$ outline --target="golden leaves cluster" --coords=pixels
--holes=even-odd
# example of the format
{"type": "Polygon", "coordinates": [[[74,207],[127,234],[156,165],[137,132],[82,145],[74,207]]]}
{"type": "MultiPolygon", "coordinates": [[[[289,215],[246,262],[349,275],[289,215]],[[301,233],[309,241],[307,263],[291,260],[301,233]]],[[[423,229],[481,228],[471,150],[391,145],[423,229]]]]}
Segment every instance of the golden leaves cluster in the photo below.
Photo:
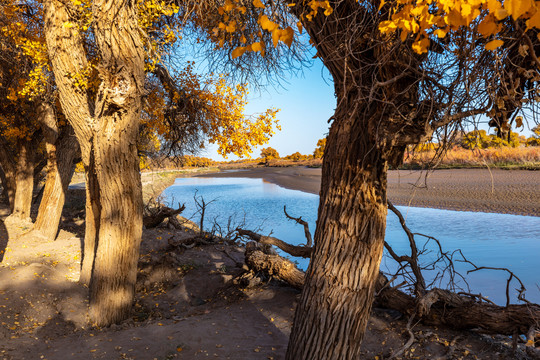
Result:
{"type": "Polygon", "coordinates": [[[219,154],[225,157],[229,154],[234,154],[241,157],[249,156],[253,147],[267,142],[274,132],[274,129],[280,129],[276,117],[279,110],[275,109],[268,109],[264,113],[250,117],[246,116],[245,109],[247,102],[248,89],[247,84],[240,84],[233,86],[228,83],[227,78],[223,73],[217,76],[211,74],[205,78],[194,70],[194,62],[188,62],[186,67],[174,76],[176,86],[184,92],[181,94],[175,91],[171,104],[167,104],[167,97],[164,88],[157,88],[147,96],[148,105],[145,110],[146,115],[143,119],[143,125],[156,133],[155,140],[174,141],[174,131],[166,120],[165,111],[170,106],[177,107],[182,106],[184,113],[179,115],[190,119],[198,125],[194,127],[189,127],[203,134],[210,143],[217,144],[219,154]]]}
{"type": "MultiPolygon", "coordinates": [[[[496,36],[503,30],[505,21],[524,21],[526,25],[525,31],[532,29],[540,29],[540,1],[534,0],[504,0],[504,2],[497,0],[397,0],[396,6],[390,9],[390,19],[380,23],[379,30],[384,33],[392,33],[398,30],[403,41],[411,35],[414,37],[413,50],[420,54],[427,52],[431,42],[430,37],[444,38],[449,32],[476,24],[478,32],[489,41],[485,45],[486,50],[494,50],[503,45],[504,41],[496,36]]],[[[384,0],[380,4],[380,10],[386,5],[384,0]]]]}
{"type": "MultiPolygon", "coordinates": [[[[243,55],[245,52],[260,52],[263,57],[265,54],[265,42],[263,39],[263,33],[267,33],[271,34],[272,44],[275,47],[282,43],[291,48],[295,35],[295,31],[292,26],[285,24],[280,24],[270,2],[262,0],[248,0],[251,2],[249,10],[244,2],[240,0],[225,0],[225,4],[218,9],[221,20],[216,27],[213,28],[211,35],[219,47],[223,47],[230,38],[229,34],[236,32],[244,33],[245,28],[240,20],[241,16],[246,14],[247,11],[251,11],[257,19],[259,30],[256,37],[251,34],[249,36],[241,35],[240,42],[245,45],[238,46],[233,50],[231,55],[233,59],[243,55]]],[[[310,11],[302,15],[302,20],[306,20],[310,21],[320,12],[327,16],[331,14],[333,10],[328,1],[310,0],[306,2],[310,11]]],[[[297,24],[298,32],[302,33],[302,26],[300,20],[297,24]]],[[[288,6],[295,6],[295,4],[291,4],[288,6]]]]}

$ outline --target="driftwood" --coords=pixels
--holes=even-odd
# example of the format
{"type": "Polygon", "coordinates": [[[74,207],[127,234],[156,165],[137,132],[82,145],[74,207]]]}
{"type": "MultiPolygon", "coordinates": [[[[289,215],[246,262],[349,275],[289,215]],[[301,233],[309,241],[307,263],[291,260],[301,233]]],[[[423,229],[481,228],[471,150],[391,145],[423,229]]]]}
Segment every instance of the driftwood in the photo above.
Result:
{"type": "Polygon", "coordinates": [[[150,208],[149,206],[145,210],[146,214],[143,217],[143,225],[147,228],[152,228],[156,227],[163,222],[166,218],[173,218],[180,213],[185,209],[185,205],[181,205],[178,209],[174,209],[166,206],[157,206],[150,208]]]}
{"type": "Polygon", "coordinates": [[[415,310],[425,325],[442,325],[459,330],[477,330],[483,333],[507,335],[522,334],[528,334],[531,328],[537,325],[540,318],[540,306],[535,304],[499,306],[478,301],[446,290],[436,289],[429,291],[422,298],[418,299],[399,290],[387,286],[388,279],[380,273],[376,289],[375,305],[379,306],[394,309],[406,314],[412,314],[415,310]]]}
{"type": "Polygon", "coordinates": [[[284,281],[296,288],[300,288],[303,286],[305,273],[296,268],[295,264],[288,260],[278,255],[274,255],[266,254],[262,251],[259,248],[255,242],[250,242],[246,245],[245,262],[248,267],[255,272],[263,272],[271,276],[284,281]]]}

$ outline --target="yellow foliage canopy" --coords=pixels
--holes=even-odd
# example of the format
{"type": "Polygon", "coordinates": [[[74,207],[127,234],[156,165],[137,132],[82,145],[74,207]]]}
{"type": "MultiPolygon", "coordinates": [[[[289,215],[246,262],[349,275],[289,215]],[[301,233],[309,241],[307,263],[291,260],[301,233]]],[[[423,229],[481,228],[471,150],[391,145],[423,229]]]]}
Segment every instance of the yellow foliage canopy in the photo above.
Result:
{"type": "MultiPolygon", "coordinates": [[[[525,21],[526,27],[525,31],[532,29],[540,29],[540,1],[528,0],[507,0],[503,2],[498,0],[399,0],[395,6],[389,10],[389,19],[380,23],[379,30],[384,33],[392,33],[398,30],[403,41],[411,34],[414,38],[413,50],[420,54],[427,52],[430,45],[430,36],[445,37],[447,33],[472,24],[478,22],[477,30],[483,36],[489,40],[485,46],[486,50],[494,50],[503,45],[504,40],[495,38],[504,28],[506,19],[525,21]]],[[[386,3],[382,2],[381,7],[386,3]]]]}

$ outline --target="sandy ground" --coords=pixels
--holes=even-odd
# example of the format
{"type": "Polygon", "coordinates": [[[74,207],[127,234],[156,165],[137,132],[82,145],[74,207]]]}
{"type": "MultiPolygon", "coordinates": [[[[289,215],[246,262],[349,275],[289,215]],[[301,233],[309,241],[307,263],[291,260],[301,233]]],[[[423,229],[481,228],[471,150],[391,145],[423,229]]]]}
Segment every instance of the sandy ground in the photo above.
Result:
{"type": "MultiPolygon", "coordinates": [[[[464,211],[477,211],[536,216],[540,216],[540,171],[485,169],[453,169],[451,170],[436,170],[431,172],[404,170],[390,170],[388,177],[388,198],[396,205],[439,208],[464,211]]],[[[318,194],[320,189],[321,169],[297,167],[277,168],[268,167],[200,175],[210,177],[238,177],[261,178],[269,182],[288,188],[318,194]]]]}
{"type": "MultiPolygon", "coordinates": [[[[253,277],[246,270],[242,244],[228,244],[216,238],[211,244],[188,249],[170,244],[193,241],[195,234],[189,229],[171,229],[166,226],[144,230],[135,298],[132,315],[123,323],[102,329],[92,328],[88,322],[87,288],[78,284],[81,246],[84,228],[84,214],[80,212],[84,206],[84,190],[69,191],[60,234],[54,242],[28,235],[32,224],[6,219],[7,209],[0,206],[0,360],[75,359],[195,359],[206,358],[229,359],[284,359],[299,292],[274,279],[253,277]]],[[[399,359],[531,359],[519,348],[516,353],[512,352],[509,337],[483,335],[472,332],[459,332],[414,325],[415,342],[399,359]]],[[[363,344],[362,359],[387,359],[407,342],[409,336],[405,328],[406,318],[392,310],[374,309],[363,344]]],[[[291,171],[305,172],[303,183],[318,183],[317,170],[287,169],[276,174],[294,183],[291,171]]],[[[158,191],[172,181],[156,177],[146,181],[158,191]]]]}

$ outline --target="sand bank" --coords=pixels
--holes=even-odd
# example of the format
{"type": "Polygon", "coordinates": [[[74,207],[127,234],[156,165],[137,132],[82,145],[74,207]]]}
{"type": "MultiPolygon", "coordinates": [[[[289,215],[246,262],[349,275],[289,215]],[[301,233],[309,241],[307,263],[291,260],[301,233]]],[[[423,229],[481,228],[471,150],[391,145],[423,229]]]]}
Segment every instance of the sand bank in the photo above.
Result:
{"type": "MultiPolygon", "coordinates": [[[[540,171],[485,169],[452,169],[450,170],[436,170],[431,172],[403,170],[393,170],[389,172],[388,181],[388,197],[394,204],[407,206],[441,208],[452,210],[489,212],[536,216],[540,216],[540,171]]],[[[267,167],[242,170],[229,171],[200,175],[207,177],[236,177],[259,178],[286,188],[318,194],[320,189],[321,169],[316,169],[300,167],[276,168],[267,167]]]]}

